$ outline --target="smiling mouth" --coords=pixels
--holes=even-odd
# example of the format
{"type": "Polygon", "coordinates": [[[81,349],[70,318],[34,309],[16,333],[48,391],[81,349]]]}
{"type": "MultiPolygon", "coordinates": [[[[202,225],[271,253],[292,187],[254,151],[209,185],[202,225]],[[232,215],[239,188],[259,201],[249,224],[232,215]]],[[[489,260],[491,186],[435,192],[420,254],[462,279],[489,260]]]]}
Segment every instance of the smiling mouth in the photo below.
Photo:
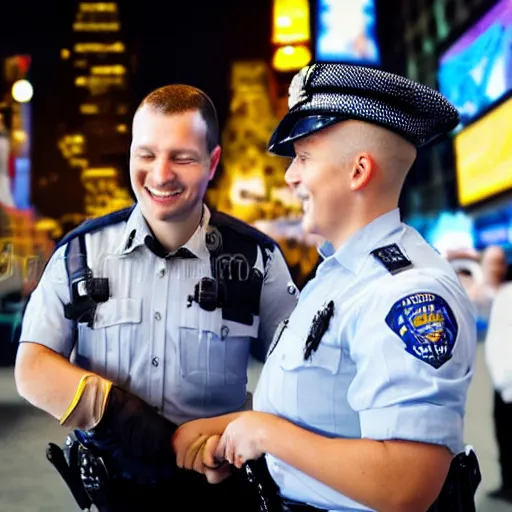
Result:
{"type": "Polygon", "coordinates": [[[307,203],[308,205],[309,200],[309,196],[301,194],[298,196],[302,206],[303,211],[305,210],[307,203]]]}
{"type": "Polygon", "coordinates": [[[183,189],[181,188],[173,190],[167,191],[161,191],[148,186],[144,186],[145,190],[153,197],[157,199],[167,199],[179,196],[183,191],[183,189]]]}

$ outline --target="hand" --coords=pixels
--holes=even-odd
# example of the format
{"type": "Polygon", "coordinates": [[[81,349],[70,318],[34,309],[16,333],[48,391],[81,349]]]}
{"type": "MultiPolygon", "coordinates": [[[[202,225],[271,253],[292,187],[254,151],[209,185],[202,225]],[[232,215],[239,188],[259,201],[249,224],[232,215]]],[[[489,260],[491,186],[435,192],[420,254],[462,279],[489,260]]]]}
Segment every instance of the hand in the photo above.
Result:
{"type": "Polygon", "coordinates": [[[225,462],[219,462],[216,458],[215,454],[221,437],[220,435],[215,435],[208,438],[204,444],[201,453],[201,469],[204,469],[204,474],[207,480],[211,484],[216,484],[221,482],[232,474],[232,466],[225,462]]]}
{"type": "Polygon", "coordinates": [[[193,470],[204,475],[210,484],[217,484],[223,481],[231,474],[232,468],[227,462],[215,460],[215,454],[220,437],[220,435],[209,436],[203,433],[188,447],[182,460],[183,464],[178,466],[186,469],[193,470]]]}
{"type": "Polygon", "coordinates": [[[231,474],[232,470],[231,466],[223,460],[215,460],[215,453],[220,435],[212,435],[215,429],[208,419],[198,419],[182,424],[175,433],[172,439],[172,446],[176,455],[176,462],[178,467],[204,474],[208,482],[212,484],[217,484],[225,479],[231,474]]]}
{"type": "Polygon", "coordinates": [[[172,447],[176,455],[176,463],[178,467],[191,470],[193,467],[196,456],[200,452],[203,445],[210,436],[219,433],[210,430],[207,419],[200,419],[187,422],[178,427],[172,438],[172,447]]]}
{"type": "Polygon", "coordinates": [[[229,424],[225,430],[217,446],[215,453],[215,460],[225,460],[240,469],[245,462],[260,458],[264,453],[263,446],[266,427],[271,423],[279,419],[271,414],[252,411],[248,411],[243,413],[229,424]]]}

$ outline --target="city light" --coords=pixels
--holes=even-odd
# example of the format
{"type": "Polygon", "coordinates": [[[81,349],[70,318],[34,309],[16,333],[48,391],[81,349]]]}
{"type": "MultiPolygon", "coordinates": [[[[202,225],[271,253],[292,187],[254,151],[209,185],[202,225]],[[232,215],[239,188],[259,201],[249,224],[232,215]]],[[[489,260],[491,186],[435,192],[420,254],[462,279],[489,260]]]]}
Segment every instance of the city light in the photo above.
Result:
{"type": "Polygon", "coordinates": [[[32,99],[33,93],[33,88],[30,82],[24,79],[22,79],[15,82],[12,87],[11,93],[14,100],[20,103],[28,102],[32,99]]]}
{"type": "Polygon", "coordinates": [[[309,48],[303,45],[291,46],[293,45],[287,45],[276,49],[274,55],[272,65],[275,70],[283,72],[287,72],[300,69],[311,61],[312,56],[309,48]]]}
{"type": "Polygon", "coordinates": [[[272,42],[279,45],[306,42],[310,41],[310,28],[309,5],[307,0],[274,0],[273,11],[273,27],[272,42]]]}
{"type": "Polygon", "coordinates": [[[121,53],[125,51],[125,47],[123,43],[118,41],[119,42],[109,43],[92,42],[84,43],[79,43],[75,44],[74,49],[75,53],[121,53]]]}

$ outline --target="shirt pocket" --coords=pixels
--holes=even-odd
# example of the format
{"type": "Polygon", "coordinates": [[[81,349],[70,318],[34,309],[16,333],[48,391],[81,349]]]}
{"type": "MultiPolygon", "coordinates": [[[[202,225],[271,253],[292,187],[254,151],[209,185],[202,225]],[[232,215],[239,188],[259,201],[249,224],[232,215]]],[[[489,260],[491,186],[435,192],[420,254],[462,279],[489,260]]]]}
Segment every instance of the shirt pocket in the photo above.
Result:
{"type": "Polygon", "coordinates": [[[212,312],[201,310],[189,315],[185,315],[180,325],[179,347],[181,374],[184,379],[194,384],[211,388],[221,388],[227,386],[236,386],[229,391],[245,396],[245,388],[247,380],[247,368],[251,338],[257,337],[258,325],[256,321],[250,326],[222,319],[222,311],[218,309],[212,312]]]}
{"type": "Polygon", "coordinates": [[[83,324],[79,324],[79,340],[77,350],[77,363],[90,369],[120,384],[125,383],[129,379],[132,354],[132,347],[141,346],[140,331],[142,320],[142,300],[134,298],[111,298],[105,302],[97,305],[95,316],[94,325],[92,329],[83,324]]]}
{"type": "Polygon", "coordinates": [[[324,343],[320,344],[309,360],[304,361],[304,345],[293,347],[293,350],[281,352],[279,364],[282,371],[283,387],[286,391],[285,400],[292,400],[289,404],[290,411],[298,420],[323,430],[332,431],[336,422],[335,418],[338,378],[342,357],[342,348],[324,343]]]}

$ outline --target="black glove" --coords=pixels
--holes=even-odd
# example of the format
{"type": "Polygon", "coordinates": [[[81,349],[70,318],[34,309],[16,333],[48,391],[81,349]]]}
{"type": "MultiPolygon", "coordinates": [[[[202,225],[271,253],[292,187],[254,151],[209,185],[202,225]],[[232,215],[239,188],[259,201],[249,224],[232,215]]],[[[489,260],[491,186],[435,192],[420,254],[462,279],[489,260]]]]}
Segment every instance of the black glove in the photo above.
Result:
{"type": "Polygon", "coordinates": [[[178,426],[167,420],[152,407],[136,396],[114,385],[110,391],[107,404],[102,418],[99,423],[94,429],[94,433],[102,436],[111,433],[118,437],[122,448],[126,455],[141,461],[156,464],[174,461],[175,456],[171,444],[171,439],[178,426]]]}

